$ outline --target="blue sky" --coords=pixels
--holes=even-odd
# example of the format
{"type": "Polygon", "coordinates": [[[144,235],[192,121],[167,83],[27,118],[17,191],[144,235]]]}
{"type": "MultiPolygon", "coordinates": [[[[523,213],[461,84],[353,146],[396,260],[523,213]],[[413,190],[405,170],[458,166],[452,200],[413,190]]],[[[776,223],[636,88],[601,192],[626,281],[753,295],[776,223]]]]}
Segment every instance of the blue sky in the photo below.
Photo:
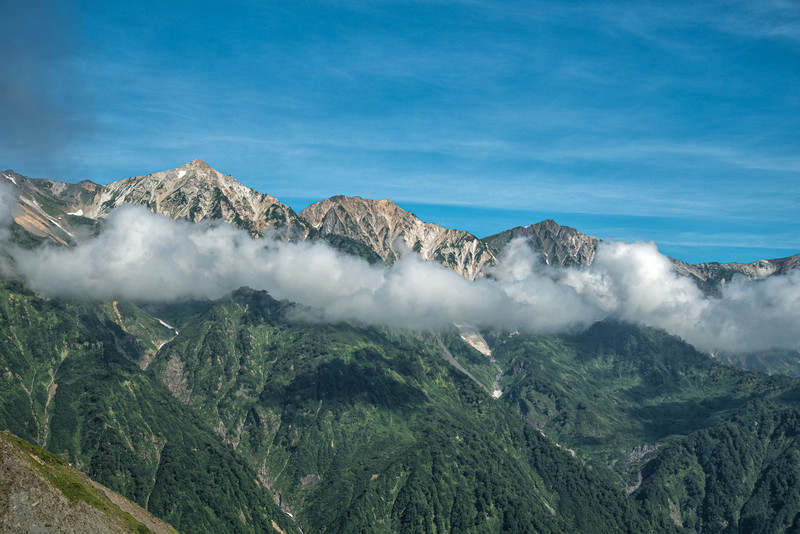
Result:
{"type": "Polygon", "coordinates": [[[549,218],[602,238],[655,241],[663,253],[688,261],[749,261],[800,254],[800,3],[795,0],[679,2],[395,1],[141,1],[137,2],[0,0],[2,81],[0,87],[0,166],[29,176],[102,182],[173,168],[198,157],[257,190],[272,194],[296,209],[336,194],[391,199],[426,220],[484,235],[549,218]]]}

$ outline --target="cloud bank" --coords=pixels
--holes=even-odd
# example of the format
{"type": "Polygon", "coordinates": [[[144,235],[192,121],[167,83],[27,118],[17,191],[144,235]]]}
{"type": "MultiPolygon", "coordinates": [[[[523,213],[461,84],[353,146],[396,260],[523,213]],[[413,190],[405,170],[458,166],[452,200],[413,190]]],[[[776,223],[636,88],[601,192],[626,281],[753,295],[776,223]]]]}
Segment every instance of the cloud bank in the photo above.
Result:
{"type": "Polygon", "coordinates": [[[688,278],[677,275],[668,259],[651,243],[602,243],[591,267],[560,269],[545,266],[523,240],[513,241],[487,277],[472,282],[433,262],[424,262],[410,253],[390,268],[376,266],[334,250],[322,242],[288,243],[271,239],[254,240],[245,232],[224,224],[197,224],[171,220],[134,206],[123,206],[110,215],[102,235],[70,249],[48,246],[26,251],[3,244],[32,287],[50,296],[159,301],[199,297],[216,298],[242,286],[266,290],[275,298],[296,301],[311,308],[313,316],[324,321],[356,320],[368,324],[415,328],[438,328],[455,323],[539,332],[561,332],[582,329],[599,320],[611,318],[663,328],[704,350],[751,351],[775,347],[794,348],[800,345],[800,272],[758,281],[737,279],[723,287],[721,299],[706,297],[688,278]]]}

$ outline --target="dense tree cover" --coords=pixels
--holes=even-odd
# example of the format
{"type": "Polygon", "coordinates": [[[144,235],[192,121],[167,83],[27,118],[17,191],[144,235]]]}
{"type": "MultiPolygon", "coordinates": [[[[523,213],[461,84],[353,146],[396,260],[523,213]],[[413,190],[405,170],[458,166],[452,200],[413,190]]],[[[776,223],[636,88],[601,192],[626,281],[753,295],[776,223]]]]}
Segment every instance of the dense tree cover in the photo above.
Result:
{"type": "Polygon", "coordinates": [[[496,358],[509,368],[504,399],[530,422],[599,468],[608,465],[631,486],[632,497],[641,503],[651,524],[663,528],[671,524],[695,532],[775,532],[792,530],[800,519],[800,503],[795,483],[800,475],[797,437],[800,432],[800,381],[727,367],[665,332],[607,321],[574,336],[511,336],[499,333],[492,335],[496,358]]]}
{"type": "Polygon", "coordinates": [[[796,528],[800,510],[798,483],[799,381],[728,368],[664,332],[611,322],[601,323],[581,334],[556,336],[495,332],[484,334],[504,372],[502,399],[492,399],[480,386],[448,364],[442,345],[486,387],[497,373],[488,359],[462,342],[456,330],[428,333],[303,322],[304,309],[245,288],[217,301],[179,303],[142,308],[125,302],[89,304],[39,298],[18,283],[6,281],[0,292],[0,425],[42,445],[187,532],[270,532],[272,520],[288,533],[298,526],[309,532],[563,532],[778,531],[796,528]],[[165,319],[181,333],[163,326],[155,317],[165,319]],[[272,504],[273,497],[295,522],[272,504]]]}
{"type": "Polygon", "coordinates": [[[644,466],[644,481],[635,495],[636,499],[646,503],[653,514],[669,513],[673,520],[688,530],[698,532],[780,532],[795,531],[800,525],[800,469],[800,412],[794,409],[775,411],[762,403],[745,410],[731,421],[693,433],[685,439],[672,442],[665,446],[658,456],[644,466]]]}
{"type": "MultiPolygon", "coordinates": [[[[0,289],[0,369],[5,369],[0,381],[0,424],[25,439],[36,442],[73,463],[90,476],[135,501],[185,532],[272,532],[273,519],[287,532],[294,531],[290,520],[273,504],[270,493],[259,484],[255,471],[198,418],[192,410],[176,400],[164,386],[147,375],[127,357],[144,350],[117,325],[109,323],[107,304],[98,306],[40,299],[12,281],[0,289]],[[119,349],[127,345],[129,355],[119,349]]],[[[119,312],[128,314],[129,325],[138,311],[129,305],[119,312]]]]}
{"type": "MultiPolygon", "coordinates": [[[[647,527],[636,506],[606,474],[588,470],[568,453],[555,447],[504,405],[488,397],[476,384],[451,367],[431,334],[297,322],[297,309],[259,292],[240,290],[203,313],[160,353],[148,369],[206,417],[208,424],[222,427],[222,432],[264,475],[284,506],[309,530],[316,532],[598,532],[641,531],[647,527]],[[185,382],[175,383],[171,369],[181,368],[185,382]]],[[[483,357],[460,347],[459,355],[477,367],[483,357]]],[[[456,346],[457,334],[444,335],[449,345],[456,346]]]]}
{"type": "Polygon", "coordinates": [[[643,444],[659,442],[673,436],[686,436],[691,432],[725,422],[741,410],[757,401],[779,408],[798,406],[800,382],[783,376],[769,376],[756,372],[746,372],[722,364],[663,331],[613,322],[603,322],[578,335],[550,335],[532,336],[497,333],[487,335],[497,360],[506,368],[503,400],[517,409],[530,422],[568,447],[581,450],[582,456],[598,466],[618,460],[617,468],[623,465],[624,451],[643,444]]]}

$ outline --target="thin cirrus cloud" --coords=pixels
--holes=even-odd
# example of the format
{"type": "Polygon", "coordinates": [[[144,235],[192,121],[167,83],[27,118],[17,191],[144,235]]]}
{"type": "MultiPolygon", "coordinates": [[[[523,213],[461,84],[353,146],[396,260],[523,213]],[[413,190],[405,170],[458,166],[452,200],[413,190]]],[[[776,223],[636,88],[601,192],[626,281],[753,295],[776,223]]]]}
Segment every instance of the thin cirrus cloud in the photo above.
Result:
{"type": "Polygon", "coordinates": [[[796,3],[791,0],[768,0],[763,2],[754,3],[741,1],[736,3],[744,13],[735,15],[731,14],[717,19],[717,24],[724,30],[735,34],[758,39],[788,39],[800,42],[800,11],[796,3]]]}

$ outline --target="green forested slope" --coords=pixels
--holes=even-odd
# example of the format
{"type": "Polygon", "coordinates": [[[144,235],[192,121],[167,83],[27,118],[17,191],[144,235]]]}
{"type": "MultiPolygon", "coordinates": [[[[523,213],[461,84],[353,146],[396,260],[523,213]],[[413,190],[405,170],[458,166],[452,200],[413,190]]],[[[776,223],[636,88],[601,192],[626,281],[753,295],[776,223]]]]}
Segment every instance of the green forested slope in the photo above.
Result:
{"type": "Polygon", "coordinates": [[[201,421],[192,410],[176,400],[166,389],[124,356],[118,347],[128,346],[127,355],[146,350],[116,325],[107,320],[105,306],[70,303],[39,298],[12,281],[0,289],[0,364],[4,372],[0,380],[0,425],[72,462],[94,479],[128,497],[185,532],[270,532],[273,519],[289,532],[293,525],[273,504],[268,492],[257,483],[255,471],[201,421]]]}
{"type": "Polygon", "coordinates": [[[179,397],[194,407],[255,465],[286,507],[307,530],[317,532],[611,532],[647,529],[634,503],[603,473],[593,472],[540,436],[537,431],[449,365],[431,335],[409,332],[384,332],[352,326],[299,323],[291,320],[293,306],[273,300],[265,293],[242,289],[205,312],[161,350],[149,369],[179,397]]]}
{"type": "Polygon", "coordinates": [[[603,463],[619,458],[620,450],[665,439],[672,435],[682,435],[723,422],[754,402],[762,401],[773,407],[800,407],[800,381],[779,375],[768,376],[758,372],[747,372],[723,365],[675,337],[658,330],[611,322],[597,324],[584,333],[572,336],[536,336],[497,334],[488,337],[496,359],[508,369],[505,376],[503,400],[516,407],[532,423],[571,447],[580,447],[584,456],[603,463]]]}
{"type": "Polygon", "coordinates": [[[656,458],[644,466],[644,480],[634,497],[647,505],[653,515],[669,514],[674,521],[692,532],[796,532],[800,525],[800,450],[798,440],[800,425],[800,412],[794,409],[774,410],[761,404],[750,407],[731,420],[711,428],[695,432],[686,438],[667,443],[656,458]]]}
{"type": "Polygon", "coordinates": [[[461,342],[456,330],[427,333],[302,322],[296,304],[275,301],[265,293],[243,289],[217,301],[139,307],[131,303],[81,303],[40,298],[15,281],[5,281],[0,291],[0,425],[60,455],[97,480],[132,499],[185,532],[269,532],[274,530],[317,532],[776,532],[796,528],[800,511],[798,444],[800,395],[798,380],[729,368],[661,331],[611,322],[599,323],[582,334],[554,336],[496,332],[483,334],[503,370],[501,399],[492,399],[485,390],[448,363],[442,344],[486,387],[497,371],[487,358],[461,342]],[[178,329],[165,327],[156,316],[178,329]]]}
{"type": "Polygon", "coordinates": [[[609,466],[628,485],[633,497],[643,505],[654,524],[671,522],[693,532],[783,532],[800,521],[800,501],[795,487],[800,475],[797,437],[800,433],[800,383],[796,379],[744,371],[723,365],[662,331],[611,322],[597,324],[586,332],[576,336],[533,336],[498,334],[489,337],[496,359],[508,367],[503,398],[532,424],[597,467],[609,466]]]}

